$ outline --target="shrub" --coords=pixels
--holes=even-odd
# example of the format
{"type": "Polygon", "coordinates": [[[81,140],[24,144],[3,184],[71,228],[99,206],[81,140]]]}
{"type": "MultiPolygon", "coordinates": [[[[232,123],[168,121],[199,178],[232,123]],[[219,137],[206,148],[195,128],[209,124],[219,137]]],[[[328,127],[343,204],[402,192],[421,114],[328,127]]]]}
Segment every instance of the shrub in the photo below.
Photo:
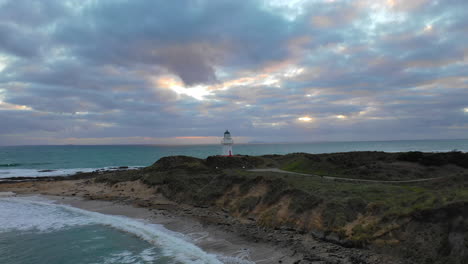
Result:
{"type": "Polygon", "coordinates": [[[447,156],[442,153],[433,153],[425,155],[424,155],[420,161],[419,161],[422,165],[429,166],[441,166],[449,163],[448,159],[447,161],[447,156]]]}
{"type": "Polygon", "coordinates": [[[258,197],[251,196],[245,198],[240,201],[238,207],[238,211],[244,214],[247,213],[251,212],[257,205],[261,199],[258,197]]]}
{"type": "Polygon", "coordinates": [[[398,154],[397,159],[401,161],[414,162],[420,162],[424,155],[422,152],[416,151],[409,151],[411,152],[400,153],[398,154]]]}
{"type": "Polygon", "coordinates": [[[288,185],[284,180],[280,179],[272,179],[274,180],[269,180],[267,183],[269,187],[267,192],[264,197],[263,196],[262,202],[267,205],[270,205],[278,201],[283,195],[283,191],[286,190],[288,185]]]}
{"type": "Polygon", "coordinates": [[[323,201],[322,200],[322,199],[311,194],[297,189],[293,189],[295,190],[288,190],[282,193],[286,194],[284,195],[289,195],[291,198],[291,202],[289,206],[289,209],[293,211],[296,214],[300,214],[306,211],[314,208],[323,201]]]}

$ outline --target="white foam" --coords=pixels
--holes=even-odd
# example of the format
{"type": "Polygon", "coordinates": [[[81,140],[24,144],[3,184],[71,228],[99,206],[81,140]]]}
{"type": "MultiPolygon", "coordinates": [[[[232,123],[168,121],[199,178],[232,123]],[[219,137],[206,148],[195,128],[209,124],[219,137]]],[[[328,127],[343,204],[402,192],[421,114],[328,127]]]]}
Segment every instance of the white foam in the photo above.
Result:
{"type": "Polygon", "coordinates": [[[97,169],[89,168],[77,168],[75,169],[60,169],[49,171],[41,172],[40,170],[34,169],[14,169],[0,170],[0,178],[23,177],[37,177],[60,176],[67,176],[72,175],[78,172],[91,172],[96,170],[97,169]]]}
{"type": "Polygon", "coordinates": [[[12,192],[0,192],[0,197],[9,197],[16,196],[16,193],[12,192]]]}
{"type": "MultiPolygon", "coordinates": [[[[91,172],[99,170],[107,170],[105,171],[119,170],[119,168],[109,167],[103,168],[84,168],[62,169],[53,169],[50,171],[45,171],[41,169],[0,169],[0,178],[23,177],[39,177],[60,176],[68,176],[73,175],[79,172],[91,172]]],[[[136,169],[141,167],[130,167],[127,169],[136,169]]]]}
{"type": "Polygon", "coordinates": [[[86,225],[92,222],[90,218],[82,215],[65,211],[60,208],[53,206],[44,205],[40,203],[32,203],[23,201],[21,198],[0,198],[0,232],[17,231],[32,231],[47,232],[54,231],[74,226],[86,225]]]}
{"type": "Polygon", "coordinates": [[[143,250],[139,255],[139,257],[144,261],[149,262],[153,262],[155,260],[155,256],[156,252],[151,248],[150,248],[143,250]]]}
{"type": "Polygon", "coordinates": [[[129,251],[123,251],[119,253],[115,253],[105,259],[101,262],[97,263],[91,263],[94,264],[108,264],[119,263],[126,264],[141,263],[142,260],[145,263],[153,263],[158,259],[158,255],[155,251],[154,248],[147,248],[142,251],[138,254],[133,253],[129,251]]]}
{"type": "MultiPolygon", "coordinates": [[[[54,231],[74,226],[97,224],[104,225],[133,234],[146,241],[160,248],[165,256],[171,257],[183,263],[205,264],[232,263],[254,263],[244,259],[233,257],[219,256],[205,252],[192,243],[188,236],[168,230],[161,225],[153,224],[121,216],[108,215],[84,210],[68,206],[55,204],[51,201],[44,199],[17,197],[12,198],[0,198],[0,232],[19,230],[36,230],[42,232],[54,231]]],[[[152,258],[152,253],[148,251],[142,253],[145,258],[152,258]]],[[[121,263],[125,263],[123,257],[121,263]]],[[[113,256],[117,258],[124,256],[113,256]]]]}

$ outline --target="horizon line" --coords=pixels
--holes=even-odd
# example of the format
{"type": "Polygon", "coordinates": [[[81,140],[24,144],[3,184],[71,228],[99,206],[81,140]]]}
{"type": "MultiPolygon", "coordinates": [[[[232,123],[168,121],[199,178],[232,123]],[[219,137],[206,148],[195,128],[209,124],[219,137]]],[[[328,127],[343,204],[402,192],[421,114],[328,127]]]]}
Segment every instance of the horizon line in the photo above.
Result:
{"type": "MultiPolygon", "coordinates": [[[[451,139],[447,138],[445,139],[400,139],[378,140],[341,140],[337,141],[333,140],[313,141],[291,141],[269,142],[256,142],[254,141],[242,143],[237,143],[233,145],[256,145],[279,144],[305,144],[328,143],[339,143],[362,142],[384,142],[407,141],[433,141],[456,140],[468,140],[468,138],[455,138],[451,139]]],[[[7,145],[0,145],[0,147],[9,147],[32,146],[167,146],[171,146],[175,147],[184,146],[216,146],[221,144],[215,143],[210,143],[178,144],[149,144],[151,143],[135,144],[129,143],[127,144],[29,144],[7,145]]]]}

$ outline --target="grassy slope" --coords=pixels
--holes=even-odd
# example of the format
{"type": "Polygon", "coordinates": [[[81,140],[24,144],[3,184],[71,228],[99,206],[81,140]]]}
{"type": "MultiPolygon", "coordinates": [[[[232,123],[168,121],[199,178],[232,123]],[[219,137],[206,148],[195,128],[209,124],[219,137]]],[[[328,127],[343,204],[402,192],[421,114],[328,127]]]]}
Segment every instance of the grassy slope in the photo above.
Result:
{"type": "Polygon", "coordinates": [[[287,155],[277,158],[279,167],[285,170],[295,172],[318,175],[360,179],[385,180],[410,180],[415,179],[444,177],[454,175],[459,175],[465,173],[465,169],[460,166],[466,164],[468,167],[468,155],[457,152],[445,153],[445,155],[438,153],[422,153],[418,152],[400,153],[368,152],[352,152],[350,153],[314,154],[308,154],[300,153],[287,155]]]}
{"type": "MultiPolygon", "coordinates": [[[[168,157],[143,170],[116,173],[100,176],[97,181],[113,183],[123,181],[140,179],[147,184],[159,186],[159,191],[169,198],[179,202],[197,205],[222,207],[241,218],[254,218],[259,225],[270,227],[287,227],[309,231],[318,231],[337,234],[340,240],[350,241],[355,245],[379,246],[382,250],[395,250],[391,253],[404,254],[421,262],[426,261],[433,263],[450,263],[452,257],[456,259],[452,263],[458,263],[455,251],[441,249],[457,247],[460,243],[451,244],[448,231],[454,228],[452,223],[457,216],[447,215],[431,224],[427,224],[416,216],[422,212],[428,212],[429,218],[433,217],[431,212],[454,205],[468,203],[468,170],[446,162],[440,162],[437,167],[420,164],[420,160],[410,161],[402,160],[398,155],[379,152],[363,152],[314,155],[304,154],[294,154],[282,156],[247,157],[228,158],[212,157],[207,160],[184,157],[168,157]],[[289,170],[311,173],[322,171],[328,175],[353,177],[357,171],[373,171],[375,167],[363,165],[375,164],[380,169],[385,167],[388,171],[402,162],[407,169],[408,165],[414,169],[408,178],[405,171],[399,171],[393,175],[398,179],[413,179],[425,172],[429,172],[444,175],[444,171],[448,173],[445,179],[434,182],[400,185],[372,184],[328,181],[318,177],[266,172],[250,172],[241,168],[261,167],[279,165],[289,170]],[[422,238],[430,240],[434,247],[430,254],[421,254],[428,242],[418,244],[412,240],[422,238]],[[406,230],[412,223],[418,223],[409,234],[406,230]],[[425,231],[416,231],[422,226],[425,231]]],[[[457,230],[465,228],[466,232],[462,234],[468,246],[468,222],[455,225],[457,230]]],[[[373,173],[367,173],[366,178],[372,177],[373,173]]]]}

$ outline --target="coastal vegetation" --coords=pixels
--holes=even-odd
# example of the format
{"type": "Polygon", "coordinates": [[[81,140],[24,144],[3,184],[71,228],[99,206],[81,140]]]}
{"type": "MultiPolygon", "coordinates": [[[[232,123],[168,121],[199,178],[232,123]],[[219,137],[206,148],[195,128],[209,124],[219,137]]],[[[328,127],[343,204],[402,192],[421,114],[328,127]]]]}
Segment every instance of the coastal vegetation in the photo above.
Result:
{"type": "Polygon", "coordinates": [[[468,185],[467,154],[455,151],[446,153],[430,153],[412,152],[402,153],[362,152],[323,154],[318,155],[299,153],[283,155],[221,157],[217,156],[204,159],[180,156],[162,158],[153,165],[137,171],[113,172],[98,176],[95,181],[115,184],[119,182],[140,180],[147,185],[156,187],[159,192],[170,200],[194,206],[219,208],[240,219],[254,219],[257,225],[273,229],[291,229],[297,232],[308,232],[320,239],[350,247],[361,247],[401,257],[419,263],[462,263],[468,256],[468,185]],[[250,171],[251,168],[272,168],[276,167],[293,172],[277,171],[250,171]],[[406,180],[423,180],[410,182],[406,180]],[[361,180],[375,180],[368,182],[361,180]]]}

